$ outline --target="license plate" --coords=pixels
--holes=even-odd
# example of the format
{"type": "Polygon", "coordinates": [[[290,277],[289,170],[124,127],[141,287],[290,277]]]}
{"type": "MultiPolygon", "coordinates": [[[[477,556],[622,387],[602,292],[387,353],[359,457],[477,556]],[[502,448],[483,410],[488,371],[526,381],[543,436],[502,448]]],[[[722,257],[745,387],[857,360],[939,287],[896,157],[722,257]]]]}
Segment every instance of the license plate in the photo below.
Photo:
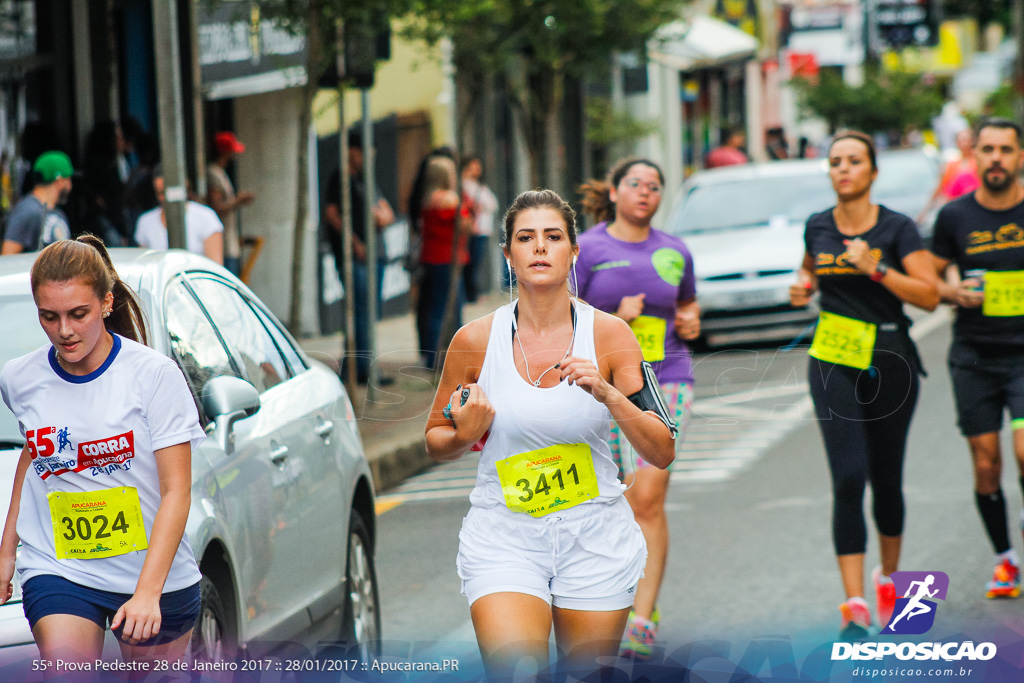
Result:
{"type": "Polygon", "coordinates": [[[760,290],[748,292],[740,292],[733,295],[731,304],[733,308],[741,309],[773,306],[788,301],[788,292],[781,292],[787,296],[782,297],[779,291],[773,290],[760,290]]]}

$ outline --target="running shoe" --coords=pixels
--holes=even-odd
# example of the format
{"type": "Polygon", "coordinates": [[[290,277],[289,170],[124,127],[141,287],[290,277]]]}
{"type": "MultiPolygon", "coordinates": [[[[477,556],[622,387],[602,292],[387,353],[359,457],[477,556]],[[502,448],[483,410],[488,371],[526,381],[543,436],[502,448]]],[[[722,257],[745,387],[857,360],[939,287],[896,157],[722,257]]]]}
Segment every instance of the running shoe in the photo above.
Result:
{"type": "Polygon", "coordinates": [[[846,641],[855,641],[865,639],[869,634],[868,630],[871,625],[871,617],[866,602],[861,598],[850,598],[839,606],[842,618],[840,632],[840,639],[846,641]]]}
{"type": "Polygon", "coordinates": [[[992,580],[986,584],[986,598],[1015,598],[1019,596],[1021,591],[1020,568],[1008,559],[1004,559],[1000,564],[996,565],[992,580]]]}
{"type": "Polygon", "coordinates": [[[875,567],[872,573],[872,577],[875,590],[876,600],[876,610],[880,626],[884,629],[890,619],[895,606],[896,594],[895,587],[891,580],[886,582],[881,581],[882,576],[880,567],[875,567]]]}
{"type": "Polygon", "coordinates": [[[624,639],[620,646],[619,656],[645,660],[650,658],[656,638],[657,624],[653,621],[640,616],[631,610],[628,619],[624,639]]]}

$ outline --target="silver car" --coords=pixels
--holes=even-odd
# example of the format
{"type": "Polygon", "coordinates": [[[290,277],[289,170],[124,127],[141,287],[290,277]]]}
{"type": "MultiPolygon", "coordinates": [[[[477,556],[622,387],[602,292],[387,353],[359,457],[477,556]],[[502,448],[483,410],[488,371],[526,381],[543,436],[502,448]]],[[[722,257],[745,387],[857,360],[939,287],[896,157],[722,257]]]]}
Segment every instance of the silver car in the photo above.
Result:
{"type": "MultiPolygon", "coordinates": [[[[822,159],[756,163],[718,168],[697,173],[684,184],[666,230],[684,240],[693,255],[698,295],[702,311],[703,340],[710,345],[765,341],[807,339],[818,314],[817,307],[794,308],[789,305],[788,287],[793,283],[804,256],[803,234],[807,217],[835,205],[835,197],[827,172],[827,162],[822,159]]],[[[920,150],[885,152],[879,155],[879,175],[872,189],[872,200],[914,218],[924,207],[938,181],[939,165],[934,157],[920,150]]]]}
{"type": "MultiPolygon", "coordinates": [[[[161,252],[127,248],[110,252],[121,278],[138,293],[149,322],[150,346],[176,360],[187,378],[209,438],[193,455],[192,503],[186,530],[202,572],[202,610],[193,641],[193,656],[218,660],[252,641],[291,641],[315,626],[337,623],[336,638],[367,649],[379,640],[380,620],[374,560],[375,516],[373,484],[349,398],[335,373],[307,356],[256,296],[234,276],[206,259],[180,251],[161,252]]],[[[0,257],[1,364],[47,343],[31,296],[28,274],[34,255],[0,257]]],[[[0,508],[7,510],[15,463],[24,442],[14,416],[0,403],[0,455],[8,465],[0,469],[0,508]]],[[[35,651],[16,585],[14,600],[0,608],[0,647],[24,646],[26,653],[35,651]]]]}

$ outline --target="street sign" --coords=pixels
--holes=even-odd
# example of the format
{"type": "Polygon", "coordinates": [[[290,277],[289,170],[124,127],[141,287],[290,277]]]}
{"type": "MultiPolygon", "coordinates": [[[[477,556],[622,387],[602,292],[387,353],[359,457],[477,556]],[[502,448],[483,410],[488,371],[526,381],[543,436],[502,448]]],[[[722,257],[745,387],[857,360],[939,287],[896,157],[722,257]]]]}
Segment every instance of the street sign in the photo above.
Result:
{"type": "Polygon", "coordinates": [[[934,46],[938,44],[938,10],[936,0],[877,0],[873,3],[872,20],[876,27],[878,39],[884,47],[896,50],[911,46],[915,47],[934,46]]]}

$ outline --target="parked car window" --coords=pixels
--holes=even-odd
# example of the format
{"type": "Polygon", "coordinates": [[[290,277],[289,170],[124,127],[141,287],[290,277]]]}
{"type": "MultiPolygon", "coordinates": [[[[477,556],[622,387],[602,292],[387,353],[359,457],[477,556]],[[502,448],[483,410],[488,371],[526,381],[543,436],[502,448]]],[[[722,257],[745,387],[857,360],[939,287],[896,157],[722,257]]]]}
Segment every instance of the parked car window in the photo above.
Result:
{"type": "MultiPolygon", "coordinates": [[[[5,325],[3,333],[0,337],[0,367],[4,360],[16,358],[31,352],[47,343],[47,339],[38,323],[33,325],[19,324],[5,325]]],[[[38,316],[35,304],[31,296],[9,296],[0,298],[0,321],[35,321],[38,316]]]]}
{"type": "Polygon", "coordinates": [[[686,197],[672,229],[675,234],[759,226],[769,222],[773,216],[784,216],[791,221],[802,222],[814,213],[823,211],[836,203],[828,175],[822,170],[814,173],[752,178],[739,181],[701,184],[692,188],[686,197]]]}
{"type": "Polygon", "coordinates": [[[261,309],[251,301],[247,302],[273,338],[287,363],[292,377],[305,371],[307,367],[300,354],[287,336],[283,333],[278,325],[261,309]]]}
{"type": "Polygon", "coordinates": [[[203,388],[210,379],[221,375],[240,376],[207,316],[183,283],[179,281],[168,288],[165,298],[165,317],[172,350],[188,379],[202,416],[201,396],[203,388]]]}
{"type": "Polygon", "coordinates": [[[261,392],[282,382],[290,376],[285,362],[272,338],[262,323],[237,290],[219,281],[197,276],[189,282],[228,344],[239,354],[247,379],[261,392]]]}

